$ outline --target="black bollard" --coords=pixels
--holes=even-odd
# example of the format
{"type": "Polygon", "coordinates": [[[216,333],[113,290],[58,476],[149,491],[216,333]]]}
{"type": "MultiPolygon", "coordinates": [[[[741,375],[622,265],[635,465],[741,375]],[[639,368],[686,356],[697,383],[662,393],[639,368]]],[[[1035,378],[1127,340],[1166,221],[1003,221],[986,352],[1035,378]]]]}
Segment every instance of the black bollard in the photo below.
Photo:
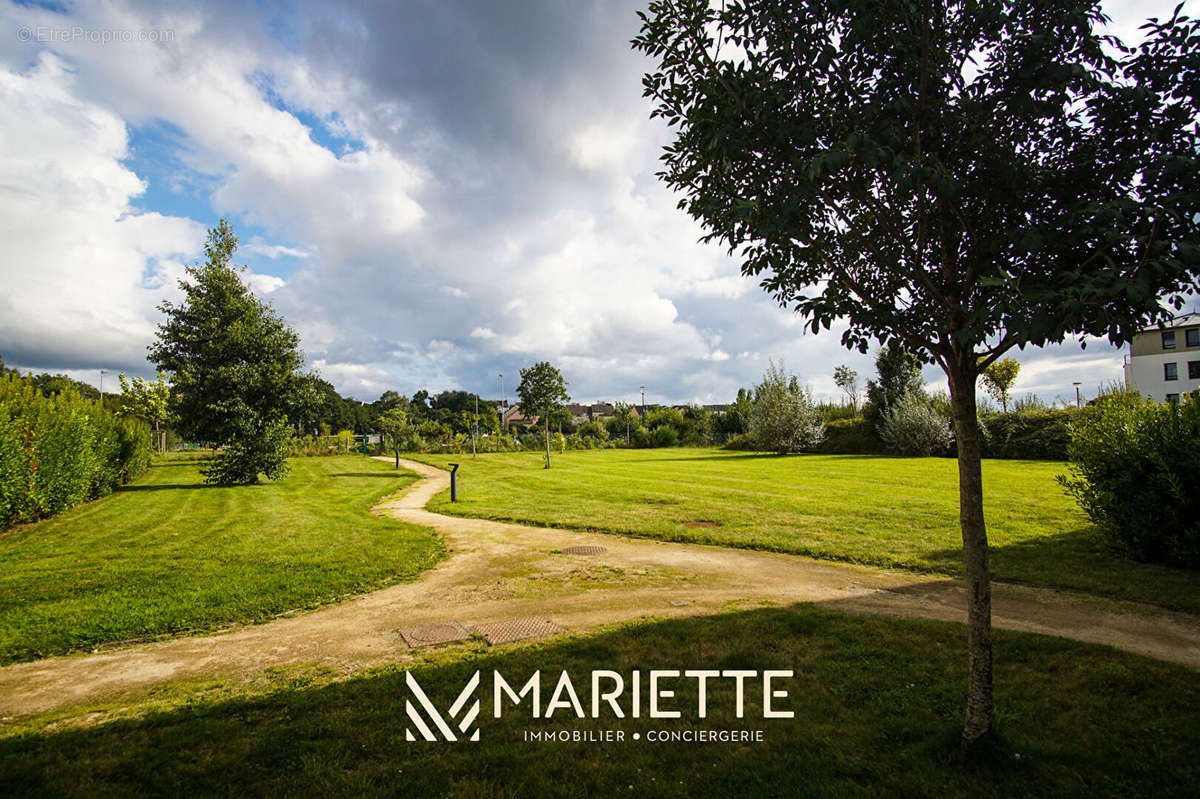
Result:
{"type": "Polygon", "coordinates": [[[460,464],[454,463],[448,463],[452,467],[450,475],[451,479],[450,483],[451,497],[452,502],[457,502],[456,479],[456,474],[460,464]]]}

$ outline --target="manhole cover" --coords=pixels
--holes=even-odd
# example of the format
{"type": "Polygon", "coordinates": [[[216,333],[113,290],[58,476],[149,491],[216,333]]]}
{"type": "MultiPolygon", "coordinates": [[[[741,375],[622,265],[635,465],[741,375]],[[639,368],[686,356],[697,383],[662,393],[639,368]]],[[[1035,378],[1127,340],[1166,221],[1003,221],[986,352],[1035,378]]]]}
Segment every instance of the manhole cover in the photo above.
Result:
{"type": "Polygon", "coordinates": [[[483,636],[489,645],[493,645],[530,638],[557,634],[563,632],[562,628],[548,619],[537,617],[526,617],[478,624],[473,627],[474,631],[483,636]]]}
{"type": "Polygon", "coordinates": [[[594,555],[603,554],[607,551],[605,547],[590,545],[581,545],[579,546],[571,546],[565,547],[560,551],[564,554],[577,555],[594,555]]]}
{"type": "Polygon", "coordinates": [[[694,528],[712,528],[719,527],[720,523],[709,521],[693,521],[683,523],[685,527],[694,528]]]}
{"type": "Polygon", "coordinates": [[[408,645],[415,648],[443,644],[458,641],[468,640],[469,635],[463,627],[456,622],[441,622],[402,628],[398,631],[408,645]]]}

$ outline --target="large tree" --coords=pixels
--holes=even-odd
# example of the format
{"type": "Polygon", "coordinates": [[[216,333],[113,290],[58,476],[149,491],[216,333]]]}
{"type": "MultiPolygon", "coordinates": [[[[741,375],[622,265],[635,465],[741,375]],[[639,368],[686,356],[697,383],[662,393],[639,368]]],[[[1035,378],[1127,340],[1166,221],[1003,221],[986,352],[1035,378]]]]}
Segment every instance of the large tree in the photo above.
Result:
{"type": "Polygon", "coordinates": [[[214,443],[221,451],[204,469],[207,481],[225,485],[255,483],[261,473],[272,479],[284,475],[289,434],[288,413],[295,409],[302,360],[296,335],[269,305],[256,298],[231,261],[238,240],[227,220],[223,219],[209,233],[205,247],[206,263],[186,268],[187,279],[178,282],[184,296],[181,303],[164,302],[160,307],[166,318],[158,328],[158,340],[149,347],[149,359],[167,374],[174,389],[180,432],[191,439],[214,443]]]}
{"type": "Polygon", "coordinates": [[[550,424],[552,415],[570,401],[566,388],[566,383],[560,371],[548,362],[539,362],[532,366],[520,370],[521,382],[517,389],[522,413],[528,417],[534,415],[540,416],[543,423],[546,449],[545,460],[545,468],[550,469],[550,424]]]}
{"type": "Polygon", "coordinates": [[[949,383],[958,451],[961,525],[968,592],[969,684],[963,742],[968,749],[990,732],[993,712],[988,549],[984,518],[975,384],[980,373],[1012,348],[1092,335],[1123,342],[1200,284],[1198,132],[1200,25],[1179,15],[1147,26],[1147,42],[1133,50],[1098,31],[1105,20],[1097,1],[957,2],[926,0],[654,0],[633,45],[658,61],[644,80],[645,93],[676,134],[664,152],[662,178],[683,195],[679,205],[704,225],[780,303],[801,313],[814,331],[844,319],[843,344],[865,352],[873,338],[905,346],[942,368],[949,383]]]}

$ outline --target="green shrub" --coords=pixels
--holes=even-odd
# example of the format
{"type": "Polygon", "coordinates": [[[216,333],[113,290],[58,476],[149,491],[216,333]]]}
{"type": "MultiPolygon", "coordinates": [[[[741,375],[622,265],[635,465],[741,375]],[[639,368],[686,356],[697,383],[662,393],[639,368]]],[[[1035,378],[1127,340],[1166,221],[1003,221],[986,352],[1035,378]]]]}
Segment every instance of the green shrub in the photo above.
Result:
{"type": "Polygon", "coordinates": [[[104,495],[143,472],[150,459],[151,438],[149,426],[137,419],[122,419],[103,409],[98,402],[84,399],[68,385],[58,387],[57,392],[47,397],[28,379],[10,375],[0,376],[0,528],[47,517],[80,503],[104,495]]]}
{"type": "Polygon", "coordinates": [[[723,449],[741,451],[753,451],[756,449],[752,437],[747,433],[740,433],[729,438],[727,442],[723,445],[723,449]]]}
{"type": "Polygon", "coordinates": [[[925,457],[944,454],[954,439],[952,427],[941,411],[933,405],[929,399],[917,392],[910,392],[898,398],[883,416],[879,428],[880,438],[895,452],[902,455],[925,457]]]}
{"type": "Polygon", "coordinates": [[[876,433],[872,424],[862,416],[849,419],[838,419],[827,422],[825,428],[825,437],[816,450],[822,454],[881,454],[886,452],[886,446],[876,433]]]}
{"type": "Polygon", "coordinates": [[[679,434],[675,427],[667,424],[663,424],[656,427],[651,431],[654,447],[670,447],[677,446],[679,442],[679,434]]]}
{"type": "Polygon", "coordinates": [[[1072,409],[1037,409],[991,414],[985,417],[988,434],[984,444],[984,457],[995,458],[1042,460],[1067,460],[1071,423],[1078,418],[1081,411],[1072,409]]]}
{"type": "Polygon", "coordinates": [[[1058,478],[1104,535],[1138,559],[1194,567],[1200,566],[1200,450],[1200,397],[1193,395],[1183,404],[1160,405],[1129,394],[1107,397],[1070,425],[1071,476],[1058,478]]]}
{"type": "Polygon", "coordinates": [[[291,450],[291,431],[285,419],[281,417],[265,423],[260,415],[252,415],[239,422],[241,429],[230,439],[230,443],[219,450],[214,458],[199,470],[207,482],[218,485],[245,485],[257,483],[260,474],[274,481],[287,473],[287,458],[291,450]]]}

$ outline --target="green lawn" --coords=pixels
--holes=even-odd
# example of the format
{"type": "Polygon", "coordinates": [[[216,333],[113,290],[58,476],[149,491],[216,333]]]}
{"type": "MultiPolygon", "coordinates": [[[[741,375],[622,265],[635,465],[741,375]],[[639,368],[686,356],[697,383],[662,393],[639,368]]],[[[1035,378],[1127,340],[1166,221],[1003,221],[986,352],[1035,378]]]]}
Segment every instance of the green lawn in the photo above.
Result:
{"type": "MultiPolygon", "coordinates": [[[[775,456],[706,449],[674,449],[574,451],[554,456],[551,470],[545,470],[539,453],[412,457],[444,468],[448,460],[461,462],[459,502],[452,505],[447,494],[439,495],[429,507],[444,513],[542,525],[788,552],[828,559],[953,574],[962,573],[956,463],[953,459],[864,456],[775,456]],[[717,523],[717,527],[687,527],[696,522],[717,523]]],[[[986,509],[993,573],[997,579],[1070,588],[1106,596],[1139,600],[1200,613],[1197,571],[1136,563],[1109,549],[1093,532],[1088,520],[1054,480],[1066,464],[1052,462],[988,460],[983,465],[986,509]]]]}
{"type": "MultiPolygon", "coordinates": [[[[252,696],[214,684],[164,692],[142,708],[101,710],[103,724],[79,727],[58,716],[0,725],[0,796],[370,796],[907,797],[1192,797],[1200,778],[1200,680],[1185,668],[1063,639],[996,631],[997,745],[981,757],[965,763],[956,750],[965,692],[965,650],[961,625],[854,616],[806,605],[620,628],[593,636],[505,650],[432,653],[414,675],[435,704],[445,709],[477,668],[483,672],[478,743],[406,743],[404,701],[409,698],[401,670],[390,666],[342,683],[311,673],[282,674],[252,696]],[[561,668],[570,672],[587,704],[591,669],[653,669],[793,669],[784,708],[796,711],[795,719],[760,719],[761,691],[747,691],[746,719],[735,718],[729,682],[709,683],[707,719],[651,720],[644,717],[579,721],[572,714],[531,722],[527,711],[492,718],[491,673],[494,668],[516,685],[540,668],[544,707],[561,668]],[[763,729],[762,743],[648,743],[647,732],[680,729],[763,729]],[[527,730],[622,730],[622,743],[526,742],[527,730]]],[[[695,681],[679,679],[668,707],[695,709],[695,681]]]]}
{"type": "Polygon", "coordinates": [[[416,477],[364,457],[292,458],[290,474],[280,482],[223,489],[202,484],[197,461],[178,456],[154,463],[143,478],[105,498],[75,508],[53,518],[0,534],[0,663],[90,648],[106,642],[213,629],[230,623],[262,621],[288,609],[307,608],[417,575],[442,557],[441,542],[427,529],[368,515],[368,510],[378,499],[411,483],[416,477]]]}

